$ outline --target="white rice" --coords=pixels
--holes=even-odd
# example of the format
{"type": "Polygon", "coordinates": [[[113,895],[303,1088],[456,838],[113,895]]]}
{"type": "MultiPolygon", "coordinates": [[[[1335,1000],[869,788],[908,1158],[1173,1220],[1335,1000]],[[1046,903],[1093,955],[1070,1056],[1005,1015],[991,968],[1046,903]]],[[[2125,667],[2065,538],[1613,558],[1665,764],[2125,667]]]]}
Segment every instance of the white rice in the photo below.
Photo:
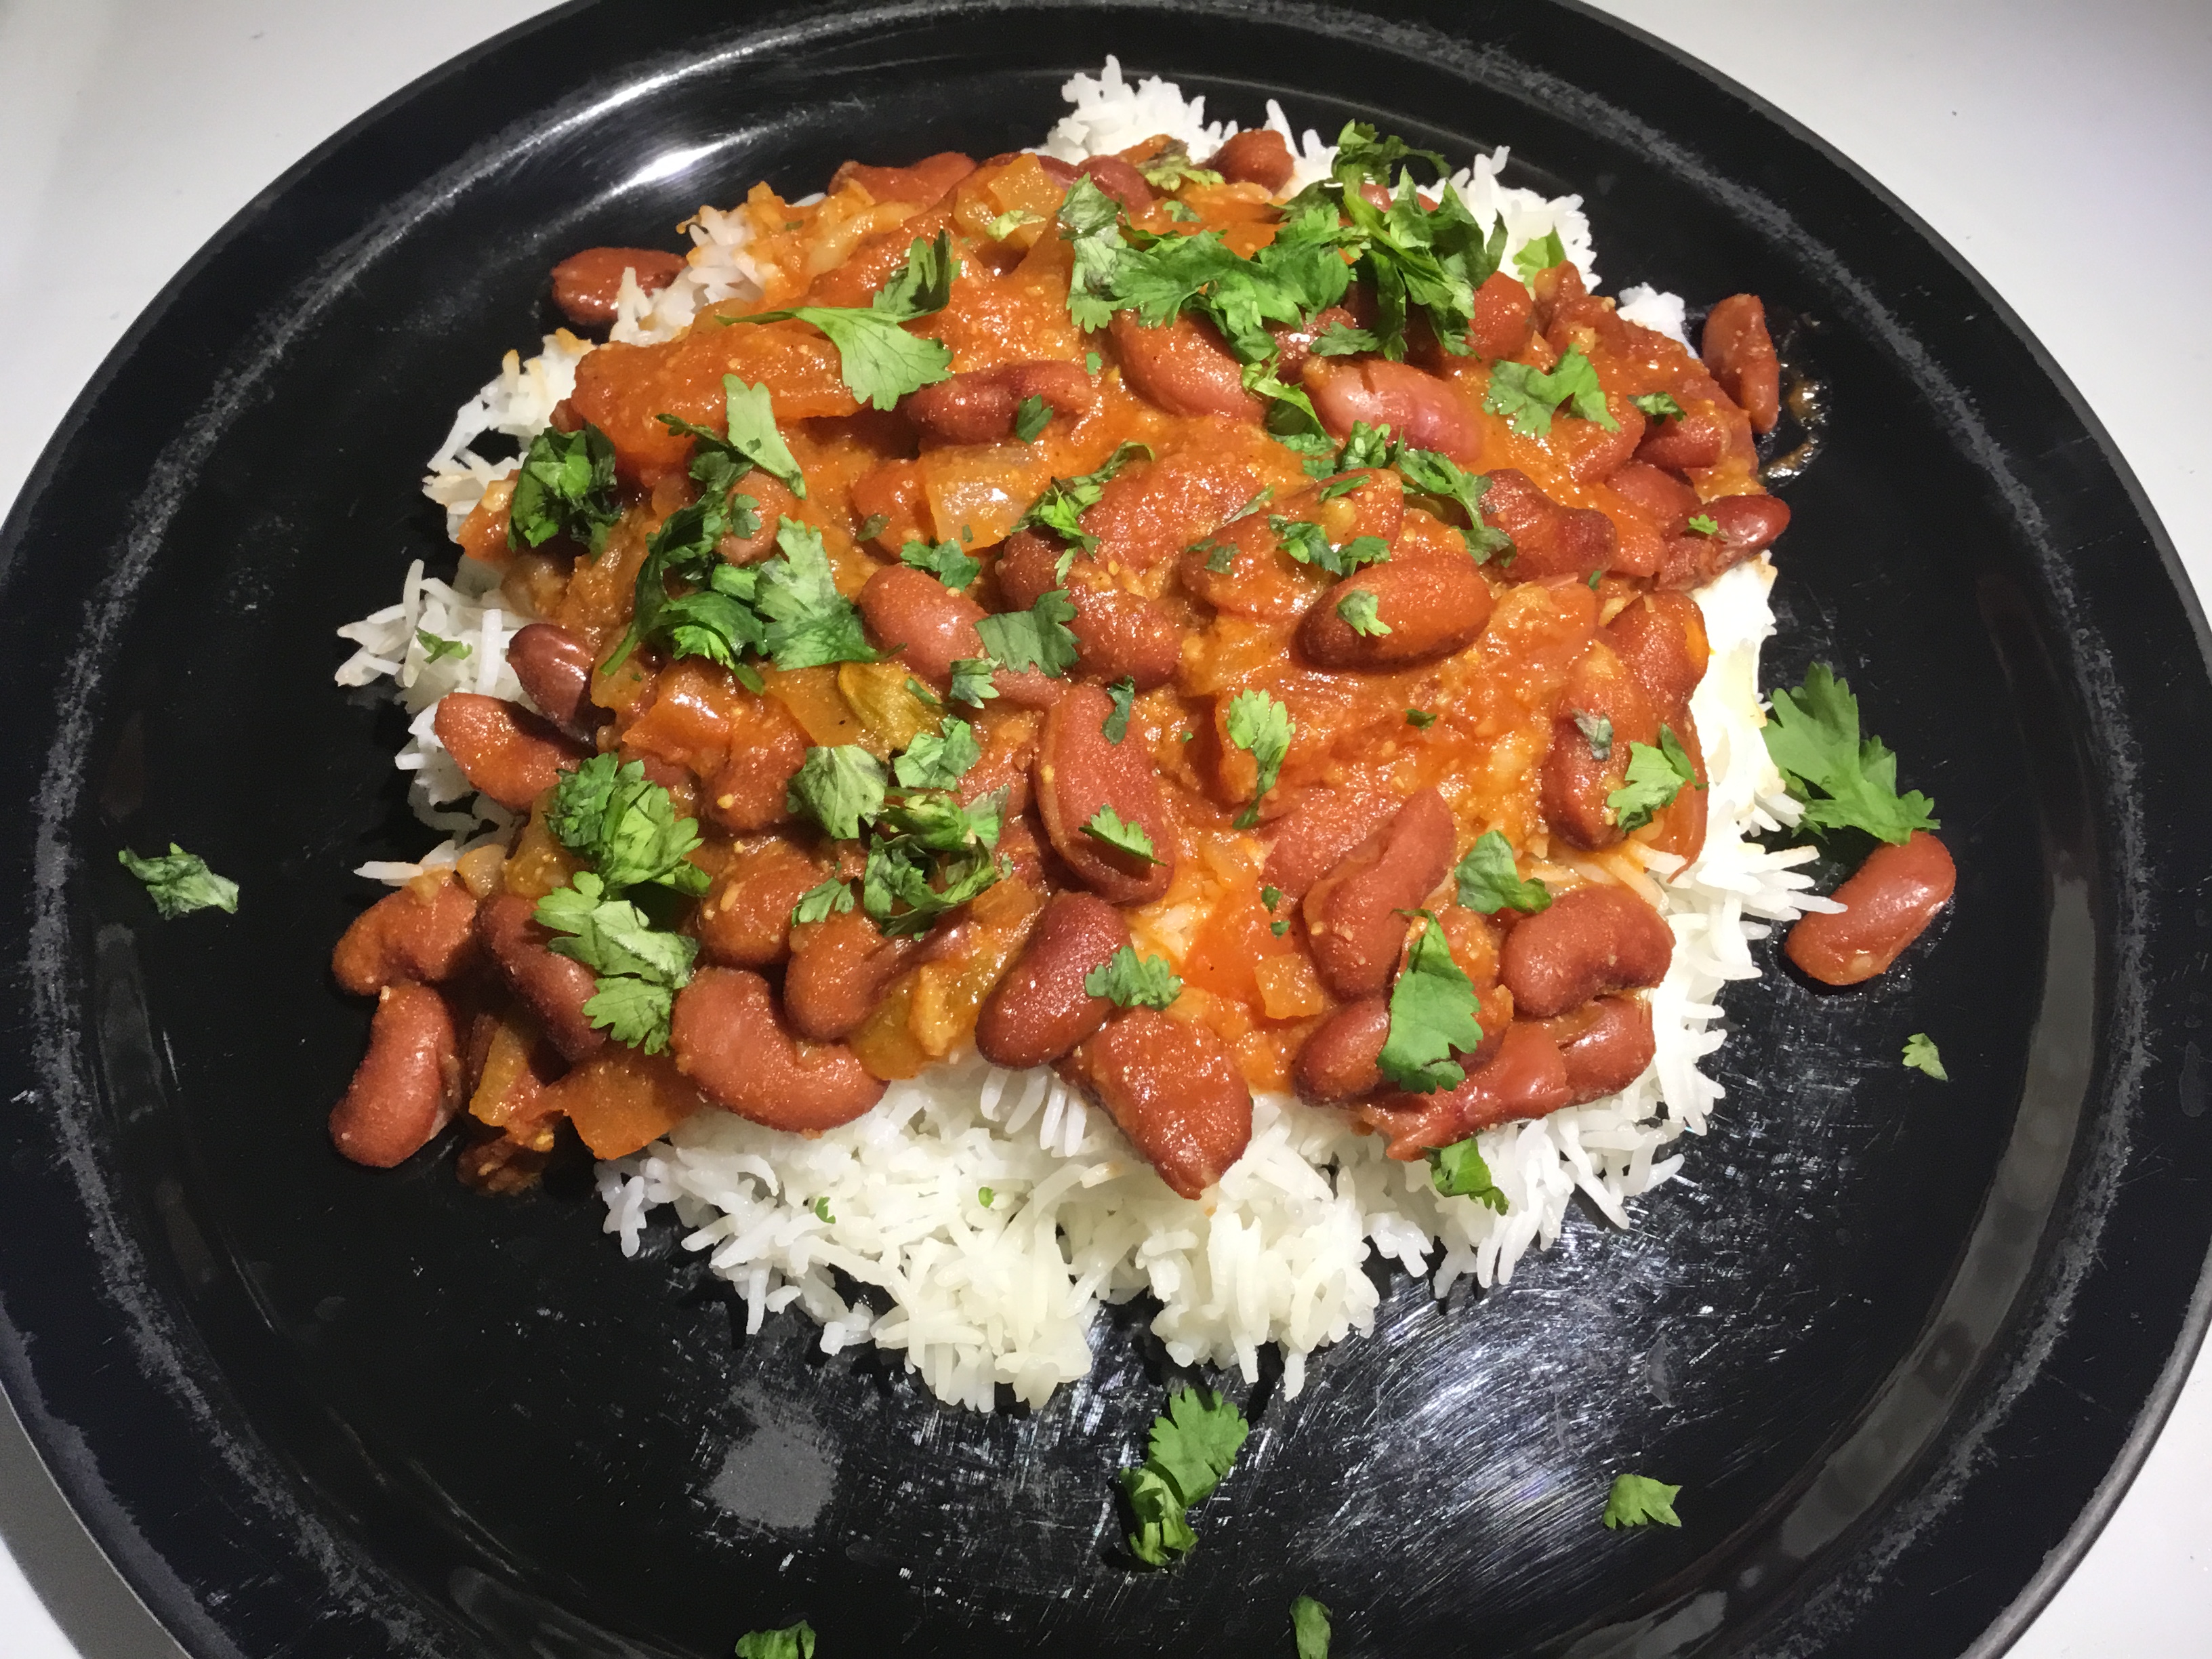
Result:
{"type": "MultiPolygon", "coordinates": [[[[854,1123],[811,1139],[771,1131],[727,1113],[703,1110],[638,1154],[599,1165],[607,1230],[635,1255],[650,1210],[672,1205],[692,1249],[742,1295],[749,1332],[794,1304],[820,1325],[826,1353],[864,1342],[897,1350],[940,1399],[988,1412],[1000,1384],[1033,1407],[1088,1370],[1098,1307],[1149,1292],[1160,1304],[1152,1326],[1177,1364],[1231,1365],[1255,1379],[1262,1346],[1281,1347],[1286,1395],[1301,1392],[1311,1351],[1373,1328],[1378,1294],[1364,1268],[1370,1252],[1428,1279],[1440,1300],[1459,1279],[1505,1284],[1528,1249],[1554,1243],[1577,1194],[1615,1226],[1632,1225],[1632,1201],[1680,1170],[1680,1136],[1703,1134],[1723,1091],[1699,1066],[1723,1040],[1716,995],[1727,981],[1756,977],[1748,943],[1808,909],[1832,908],[1799,870],[1812,848],[1768,852],[1745,837],[1793,824],[1798,814],[1765,753],[1757,686],[1759,647],[1773,630],[1765,559],[1731,570],[1698,594],[1714,655],[1692,704],[1710,772],[1709,836],[1693,865],[1647,852],[1636,885],[1659,905],[1677,937],[1672,968],[1650,998],[1657,1051],[1650,1070],[1616,1097],[1483,1133],[1480,1149],[1510,1204],[1505,1214],[1434,1192],[1425,1163],[1393,1163],[1378,1139],[1284,1095],[1258,1098],[1249,1151],[1201,1200],[1177,1198],[1111,1125],[1047,1070],[1009,1074],[971,1056],[890,1088],[880,1105],[854,1123]]],[[[471,792],[428,726],[434,699],[454,688],[521,697],[497,644],[514,626],[489,573],[467,560],[451,586],[410,569],[399,604],[340,631],[359,647],[337,677],[348,686],[391,676],[416,720],[399,757],[417,814],[449,837],[419,864],[368,864],[358,873],[395,884],[507,830],[512,816],[471,792]],[[415,628],[477,642],[470,659],[425,665],[415,628]]],[[[561,331],[529,361],[510,352],[500,374],[463,407],[424,483],[454,526],[513,462],[486,462],[471,446],[487,431],[527,440],[569,389],[587,343],[561,331]]],[[[1111,58],[1100,76],[1077,76],[1062,89],[1073,106],[1042,149],[1070,161],[1170,132],[1202,157],[1236,130],[1156,77],[1131,85],[1111,58]]],[[[690,222],[690,269],[655,296],[626,282],[613,337],[645,342],[672,337],[705,302],[757,293],[741,215],[705,209],[690,222]]],[[[1479,219],[1507,223],[1509,253],[1553,229],[1594,287],[1589,223],[1575,196],[1553,201],[1498,185],[1504,149],[1455,177],[1479,219]]],[[[1623,294],[1622,314],[1681,339],[1682,301],[1642,286],[1623,294]]],[[[1297,136],[1272,101],[1267,124],[1293,143],[1302,183],[1326,174],[1333,152],[1313,131],[1297,136]]],[[[1619,880],[1619,870],[1577,863],[1578,873],[1619,880]]]]}

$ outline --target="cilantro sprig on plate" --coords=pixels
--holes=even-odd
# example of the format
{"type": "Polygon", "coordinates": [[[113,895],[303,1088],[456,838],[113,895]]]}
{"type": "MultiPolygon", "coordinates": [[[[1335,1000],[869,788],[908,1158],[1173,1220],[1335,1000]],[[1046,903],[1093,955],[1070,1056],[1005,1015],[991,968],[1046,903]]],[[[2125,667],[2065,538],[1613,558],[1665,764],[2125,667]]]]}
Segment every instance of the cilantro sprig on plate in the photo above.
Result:
{"type": "Polygon", "coordinates": [[[1767,750],[1793,796],[1807,804],[1802,822],[1816,831],[1855,828],[1887,842],[1902,844],[1917,830],[1939,828],[1930,799],[1916,790],[1899,794],[1896,787],[1896,757],[1875,737],[1861,735],[1859,707],[1847,684],[1824,664],[1815,663],[1796,690],[1779,689],[1771,694],[1773,717],[1763,730],[1767,750]]]}
{"type": "Polygon", "coordinates": [[[1170,1395],[1166,1413],[1156,1416],[1149,1435],[1147,1456],[1141,1467],[1121,1472],[1123,1488],[1137,1524],[1127,1540],[1137,1559],[1154,1566],[1166,1566],[1194,1549],[1198,1540],[1188,1521],[1188,1511],[1210,1494],[1229,1472],[1250,1430],[1241,1410],[1212,1390],[1185,1389],[1170,1395]]]}

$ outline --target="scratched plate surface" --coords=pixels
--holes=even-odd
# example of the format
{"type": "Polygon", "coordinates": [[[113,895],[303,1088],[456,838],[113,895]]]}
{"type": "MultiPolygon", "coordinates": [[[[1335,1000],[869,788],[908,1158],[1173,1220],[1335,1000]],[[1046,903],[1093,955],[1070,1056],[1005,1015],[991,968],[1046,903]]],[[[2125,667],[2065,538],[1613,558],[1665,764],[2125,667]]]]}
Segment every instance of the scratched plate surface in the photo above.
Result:
{"type": "Polygon", "coordinates": [[[97,1536],[197,1655],[721,1655],[742,1630],[809,1617],[830,1659],[882,1651],[1286,1654],[1291,1596],[1322,1597],[1350,1655],[1946,1654],[2000,1646],[2090,1536],[2191,1351],[2211,1209],[2199,1024],[2208,690],[2199,629],[2157,529],[2069,392],[1970,275],[1844,165],[1698,68],[1582,12],[1517,0],[1362,15],[1235,7],[890,6],[866,13],[564,11],[412,88],[289,176],[205,253],[118,353],[5,532],[0,647],[25,695],[0,747],[0,848],[15,959],[0,1039],[0,1287],[8,1389],[97,1536]],[[384,1175],[337,1160],[321,1124],[361,1050],[368,1012],[325,982],[328,945],[366,896],[350,866],[420,848],[388,761],[402,721],[379,696],[333,690],[334,626],[388,601],[409,557],[451,555],[415,482],[458,401],[547,325],[544,270],[578,246],[661,241],[697,202],[817,189],[837,161],[1034,143],[1059,111],[1058,82],[1115,50],[1249,124],[1275,95],[1302,127],[1363,117],[1455,154],[1510,143],[1514,181],[1586,196],[1605,284],[1763,294],[1826,397],[1826,447],[1792,483],[1768,684],[1834,662],[1940,811],[1963,874],[1954,909],[1898,973],[1845,996],[1776,973],[1729,993],[1724,1109],[1626,1233],[1583,1212],[1507,1286],[1438,1301],[1391,1267],[1376,1334],[1316,1356],[1303,1396],[1229,1376],[1256,1431],[1174,1573],[1133,1571],[1111,1492],[1173,1376],[1135,1304],[1098,1322],[1096,1372],[1037,1412],[947,1412],[890,1358],[822,1354],[796,1315],[753,1336],[665,1221],[623,1260],[576,1164],[520,1200],[465,1193],[445,1148],[384,1175]],[[113,853],[175,838],[242,882],[240,914],[157,927],[113,853]],[[1596,1517],[1620,1469],[1683,1482],[1682,1529],[1606,1534],[1596,1517]],[[1896,1063],[1912,1030],[1941,1042],[1948,1088],[1896,1063]]]}

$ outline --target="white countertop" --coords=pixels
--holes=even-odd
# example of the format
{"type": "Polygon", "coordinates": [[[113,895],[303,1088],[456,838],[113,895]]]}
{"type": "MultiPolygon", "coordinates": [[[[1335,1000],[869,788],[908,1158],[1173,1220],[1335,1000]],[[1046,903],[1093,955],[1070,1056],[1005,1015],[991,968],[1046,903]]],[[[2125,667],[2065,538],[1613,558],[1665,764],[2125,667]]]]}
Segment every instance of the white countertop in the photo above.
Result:
{"type": "MultiPolygon", "coordinates": [[[[2212,571],[2212,504],[2206,501],[2200,389],[2212,380],[2212,330],[2205,308],[2160,297],[2164,280],[2185,297],[2212,263],[2212,5],[2203,0],[1881,0],[1822,6],[1765,0],[1599,0],[1606,9],[1683,47],[1765,97],[1843,150],[1948,238],[2008,299],[2095,408],[2161,514],[2201,592],[2212,571]]],[[[0,314],[16,319],[0,414],[0,503],[9,500],[79,389],[141,308],[202,242],[281,171],[356,115],[452,55],[544,8],[525,0],[0,0],[0,314]]],[[[2014,1651],[2018,1659],[2212,1656],[2212,1568],[2199,1486],[2212,1462],[2212,1374],[2201,1364],[2148,1463],[2084,1564],[2014,1651]]],[[[173,1659],[178,1654],[77,1527],[8,1414],[0,1418],[0,1650],[16,1659],[173,1659]]]]}

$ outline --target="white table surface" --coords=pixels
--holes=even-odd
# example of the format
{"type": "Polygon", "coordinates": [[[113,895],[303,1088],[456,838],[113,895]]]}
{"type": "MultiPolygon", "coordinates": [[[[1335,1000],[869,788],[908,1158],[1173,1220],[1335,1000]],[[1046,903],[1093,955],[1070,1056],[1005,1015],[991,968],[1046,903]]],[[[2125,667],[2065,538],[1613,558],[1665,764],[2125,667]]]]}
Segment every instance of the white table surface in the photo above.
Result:
{"type": "MultiPolygon", "coordinates": [[[[2206,501],[2200,390],[2212,379],[2212,329],[2201,294],[2212,250],[2212,4],[2204,0],[1869,0],[1822,6],[1766,0],[1600,0],[1606,9],[1683,47],[1772,101],[1851,156],[1963,252],[2017,310],[2087,398],[2147,488],[2201,591],[2212,570],[2212,505],[2206,501]]],[[[137,313],[201,242],[283,169],[350,118],[448,57],[543,8],[522,0],[0,0],[0,314],[15,321],[0,404],[0,501],[9,501],[78,390],[137,313]]],[[[2212,1656],[2212,1563],[2198,1488],[2212,1461],[2212,1372],[2200,1365],[2148,1463],[2083,1565],[2013,1652],[2021,1659],[2212,1656]]],[[[178,1653],[76,1525],[9,1416],[0,1412],[0,1651],[16,1659],[173,1659],[178,1653]]]]}

